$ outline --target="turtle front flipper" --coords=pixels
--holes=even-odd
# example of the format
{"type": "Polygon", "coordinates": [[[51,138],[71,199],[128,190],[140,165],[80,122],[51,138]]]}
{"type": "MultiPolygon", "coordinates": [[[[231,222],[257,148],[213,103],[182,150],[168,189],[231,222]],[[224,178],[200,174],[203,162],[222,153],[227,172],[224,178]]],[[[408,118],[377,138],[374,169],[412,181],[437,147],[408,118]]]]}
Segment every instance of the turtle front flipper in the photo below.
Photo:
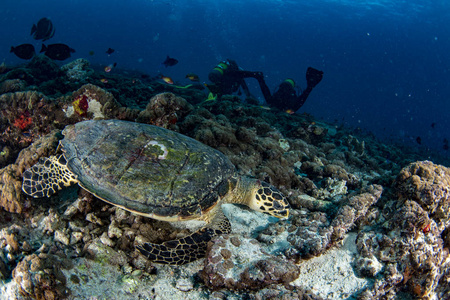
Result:
{"type": "Polygon", "coordinates": [[[27,194],[36,198],[43,197],[48,197],[64,187],[65,186],[70,186],[71,184],[78,183],[77,176],[70,171],[67,167],[67,162],[63,154],[59,156],[52,156],[48,158],[41,158],[37,164],[26,170],[23,174],[23,179],[22,190],[27,194]]]}
{"type": "Polygon", "coordinates": [[[220,221],[217,223],[217,219],[207,226],[202,228],[198,231],[188,236],[175,240],[168,241],[161,244],[146,243],[141,246],[136,247],[140,252],[154,262],[163,264],[180,265],[192,262],[205,256],[208,242],[214,237],[223,234],[231,233],[231,225],[220,209],[219,217],[220,221]]]}

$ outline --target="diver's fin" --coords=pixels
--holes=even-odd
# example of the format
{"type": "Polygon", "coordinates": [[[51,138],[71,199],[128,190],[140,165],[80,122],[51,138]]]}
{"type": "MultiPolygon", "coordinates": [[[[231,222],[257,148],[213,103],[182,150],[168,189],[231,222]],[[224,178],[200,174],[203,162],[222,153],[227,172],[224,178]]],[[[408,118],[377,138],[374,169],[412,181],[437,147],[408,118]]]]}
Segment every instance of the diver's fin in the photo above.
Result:
{"type": "Polygon", "coordinates": [[[322,79],[323,77],[323,71],[318,70],[308,66],[306,74],[307,86],[308,87],[314,88],[322,79]]]}

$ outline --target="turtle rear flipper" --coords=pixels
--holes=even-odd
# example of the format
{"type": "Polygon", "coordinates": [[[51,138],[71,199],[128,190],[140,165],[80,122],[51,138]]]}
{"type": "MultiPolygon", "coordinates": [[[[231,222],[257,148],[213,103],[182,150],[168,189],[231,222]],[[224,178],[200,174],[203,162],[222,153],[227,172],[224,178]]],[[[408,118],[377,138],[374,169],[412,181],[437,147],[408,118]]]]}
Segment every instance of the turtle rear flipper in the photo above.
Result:
{"type": "Polygon", "coordinates": [[[208,242],[214,237],[223,234],[231,233],[231,225],[228,219],[223,214],[219,208],[219,212],[215,219],[210,225],[199,230],[186,237],[175,240],[168,241],[161,244],[146,243],[141,246],[136,247],[140,252],[154,262],[163,264],[180,265],[188,263],[204,257],[205,256],[208,242]],[[216,219],[220,219],[219,223],[216,219]]]}
{"type": "Polygon", "coordinates": [[[22,190],[27,194],[36,198],[43,197],[48,197],[64,187],[65,186],[69,186],[74,183],[77,183],[77,176],[70,171],[67,167],[67,162],[64,156],[60,155],[61,156],[52,156],[48,158],[41,158],[37,164],[27,170],[23,174],[23,181],[22,190]]]}

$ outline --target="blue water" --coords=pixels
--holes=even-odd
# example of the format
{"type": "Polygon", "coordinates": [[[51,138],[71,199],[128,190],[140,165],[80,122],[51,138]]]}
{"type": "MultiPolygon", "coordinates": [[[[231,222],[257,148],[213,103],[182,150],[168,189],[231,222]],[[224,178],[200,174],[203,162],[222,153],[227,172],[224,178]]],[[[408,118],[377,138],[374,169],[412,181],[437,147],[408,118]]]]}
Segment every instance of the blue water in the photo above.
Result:
{"type": "MultiPolygon", "coordinates": [[[[234,59],[245,69],[264,72],[268,84],[272,91],[284,78],[291,77],[302,87],[306,87],[305,72],[308,65],[324,71],[324,79],[313,91],[299,113],[307,112],[325,120],[363,128],[371,131],[380,137],[403,141],[413,146],[434,148],[447,154],[442,148],[444,138],[450,139],[450,76],[449,72],[450,60],[450,2],[434,0],[373,1],[357,0],[352,1],[326,0],[266,1],[246,0],[188,0],[68,1],[43,1],[3,0],[0,9],[0,59],[9,64],[24,63],[9,52],[10,46],[32,42],[39,51],[42,42],[33,40],[30,34],[31,25],[43,17],[50,17],[56,29],[55,36],[45,43],[66,43],[76,50],[72,58],[85,57],[95,64],[106,65],[116,61],[119,68],[140,70],[154,76],[160,72],[181,83],[187,83],[186,73],[196,73],[207,83],[207,74],[219,61],[228,58],[234,59]],[[175,67],[165,68],[160,65],[167,55],[177,58],[179,62],[175,67]],[[109,46],[117,51],[110,56],[104,54],[109,46]],[[422,145],[415,145],[418,135],[422,140],[422,145]]],[[[252,93],[263,101],[258,85],[250,79],[248,83],[252,93]]]]}

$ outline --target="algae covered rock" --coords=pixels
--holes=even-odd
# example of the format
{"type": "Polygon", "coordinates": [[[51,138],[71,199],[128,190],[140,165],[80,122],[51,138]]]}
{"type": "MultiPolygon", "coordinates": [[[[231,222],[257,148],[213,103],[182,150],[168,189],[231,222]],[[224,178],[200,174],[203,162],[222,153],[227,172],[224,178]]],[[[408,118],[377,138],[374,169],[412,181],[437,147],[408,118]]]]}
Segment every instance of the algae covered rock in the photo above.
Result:
{"type": "Polygon", "coordinates": [[[260,243],[253,239],[241,237],[237,235],[219,236],[210,243],[208,249],[204,267],[200,274],[206,285],[215,289],[220,288],[224,288],[236,290],[254,290],[263,288],[273,284],[281,283],[286,285],[297,277],[299,273],[298,267],[294,263],[283,258],[266,253],[262,248],[260,243]]]}
{"type": "Polygon", "coordinates": [[[341,207],[338,211],[336,216],[331,223],[331,225],[333,228],[333,232],[332,239],[335,240],[341,239],[355,224],[358,219],[366,215],[366,213],[370,207],[378,201],[381,196],[383,190],[382,186],[378,185],[372,185],[365,188],[356,195],[350,197],[347,204],[341,207]]]}
{"type": "Polygon", "coordinates": [[[56,255],[42,254],[34,254],[27,256],[17,265],[12,274],[14,280],[17,284],[22,295],[34,299],[61,299],[67,297],[67,291],[65,287],[66,282],[66,278],[61,270],[62,264],[56,255]]]}
{"type": "Polygon", "coordinates": [[[26,86],[26,82],[24,80],[18,79],[8,79],[10,80],[6,80],[0,83],[0,94],[12,92],[22,91],[24,90],[26,86]]]}
{"type": "Polygon", "coordinates": [[[54,79],[58,77],[61,73],[59,65],[51,59],[44,55],[36,55],[26,66],[31,72],[36,81],[46,81],[54,79]]]}
{"type": "Polygon", "coordinates": [[[13,165],[10,165],[0,170],[0,206],[5,210],[9,212],[16,213],[21,213],[24,208],[24,198],[22,194],[22,182],[21,178],[16,176],[17,172],[17,166],[13,165]]]}
{"type": "Polygon", "coordinates": [[[62,66],[61,69],[65,74],[68,80],[77,82],[81,81],[85,81],[91,76],[94,74],[94,70],[90,68],[90,64],[88,60],[81,58],[79,58],[67,64],[62,66]]]}
{"type": "Polygon", "coordinates": [[[145,110],[141,111],[138,116],[136,121],[139,122],[150,124],[165,128],[175,128],[175,124],[181,119],[185,117],[194,107],[181,97],[174,95],[176,94],[165,92],[167,93],[161,93],[154,96],[150,99],[150,101],[145,110]]]}
{"type": "Polygon", "coordinates": [[[422,208],[428,212],[430,217],[434,219],[438,224],[440,230],[447,228],[450,224],[450,169],[446,167],[435,164],[429,161],[414,162],[402,170],[397,177],[396,182],[396,188],[400,199],[410,199],[416,201],[422,208]]]}
{"type": "MultiPolygon", "coordinates": [[[[395,189],[393,195],[392,204],[386,206],[382,213],[386,221],[382,226],[383,231],[375,231],[359,232],[357,240],[357,245],[360,257],[358,261],[375,259],[385,265],[379,273],[383,274],[375,282],[374,286],[363,293],[363,299],[371,299],[394,295],[400,290],[405,290],[405,285],[412,295],[420,299],[444,299],[450,292],[450,287],[447,283],[449,278],[450,258],[448,248],[441,235],[449,230],[449,187],[450,173],[448,168],[425,161],[412,163],[401,170],[394,183],[395,189]]],[[[370,275],[374,274],[369,269],[359,266],[361,274],[368,271],[370,275]]]]}
{"type": "Polygon", "coordinates": [[[289,256],[297,258],[302,257],[308,257],[318,255],[324,251],[330,243],[333,230],[330,226],[325,213],[319,212],[311,212],[313,213],[299,214],[293,221],[293,226],[289,229],[291,230],[286,240],[294,247],[288,251],[289,256]]]}
{"type": "Polygon", "coordinates": [[[312,197],[305,198],[301,196],[302,202],[319,211],[302,211],[294,216],[287,240],[294,247],[288,251],[288,255],[296,258],[314,256],[321,254],[334,243],[342,239],[349,230],[353,228],[360,219],[365,216],[370,207],[378,201],[381,196],[382,191],[382,187],[378,185],[370,185],[338,203],[326,202],[318,200],[312,197]]]}

